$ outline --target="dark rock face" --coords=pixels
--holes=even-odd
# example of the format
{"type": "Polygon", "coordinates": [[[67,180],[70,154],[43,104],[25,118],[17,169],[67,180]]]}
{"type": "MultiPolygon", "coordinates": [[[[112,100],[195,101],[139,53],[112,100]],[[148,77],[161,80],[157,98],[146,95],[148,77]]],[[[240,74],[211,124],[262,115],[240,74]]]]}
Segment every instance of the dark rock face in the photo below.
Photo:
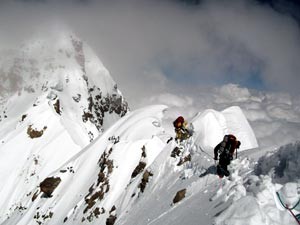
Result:
{"type": "Polygon", "coordinates": [[[177,166],[180,166],[187,162],[191,161],[191,155],[189,154],[183,157],[182,154],[181,149],[179,147],[175,147],[172,151],[170,156],[174,158],[178,158],[177,159],[179,158],[179,163],[178,161],[177,166]]]}
{"type": "Polygon", "coordinates": [[[35,139],[33,138],[38,138],[42,136],[44,132],[47,128],[46,126],[41,130],[39,131],[35,129],[32,128],[32,125],[30,125],[27,130],[27,134],[28,134],[30,138],[35,139]]]}
{"type": "Polygon", "coordinates": [[[143,172],[147,164],[146,164],[145,160],[147,156],[146,151],[146,147],[144,146],[142,146],[141,151],[142,149],[141,158],[139,164],[137,165],[133,172],[132,171],[131,179],[135,178],[136,176],[143,172]]]}
{"type": "Polygon", "coordinates": [[[113,206],[109,212],[111,215],[113,211],[114,212],[116,209],[115,205],[113,205],[113,206]]]}
{"type": "Polygon", "coordinates": [[[40,184],[40,188],[41,192],[43,192],[44,193],[46,197],[51,197],[51,196],[53,192],[57,187],[60,183],[61,182],[61,178],[57,177],[58,178],[50,177],[48,178],[47,178],[42,182],[40,184]]]}
{"type": "Polygon", "coordinates": [[[176,156],[179,156],[181,152],[179,148],[177,147],[175,147],[171,153],[171,157],[176,158],[176,156]]]}
{"type": "Polygon", "coordinates": [[[37,197],[38,197],[39,191],[36,191],[32,197],[32,202],[34,202],[37,197]]]}
{"type": "Polygon", "coordinates": [[[187,189],[183,189],[179,191],[178,191],[175,196],[173,200],[173,202],[174,204],[180,201],[184,198],[185,198],[186,190],[187,189]]]}
{"type": "MultiPolygon", "coordinates": [[[[104,152],[101,156],[98,163],[99,165],[100,170],[98,174],[98,178],[96,182],[90,187],[88,193],[85,197],[85,200],[86,206],[83,212],[85,214],[94,207],[97,202],[103,200],[104,197],[106,193],[108,193],[110,188],[109,179],[110,174],[113,172],[114,164],[113,166],[113,161],[109,159],[109,157],[113,150],[109,148],[109,150],[104,152]]],[[[92,217],[90,217],[89,220],[92,220],[92,217]]]]}
{"type": "Polygon", "coordinates": [[[148,182],[149,182],[149,179],[152,175],[153,177],[153,174],[147,170],[146,170],[143,175],[143,177],[140,184],[139,183],[139,187],[142,193],[143,193],[146,187],[148,182]]]}
{"type": "Polygon", "coordinates": [[[117,218],[116,216],[112,215],[111,215],[107,218],[106,223],[106,225],[114,225],[117,218]]]}
{"type": "MultiPolygon", "coordinates": [[[[104,116],[105,113],[115,113],[121,117],[125,115],[129,109],[128,107],[128,103],[124,100],[123,96],[119,94],[116,84],[108,95],[104,94],[102,90],[98,87],[92,84],[89,79],[86,70],[86,59],[84,50],[84,46],[83,42],[75,37],[71,36],[71,41],[74,49],[75,55],[75,59],[78,64],[81,68],[83,81],[85,81],[88,89],[88,96],[87,100],[88,104],[83,110],[82,117],[83,122],[89,121],[94,124],[98,131],[102,131],[104,116]]],[[[81,95],[77,93],[77,96],[73,96],[73,101],[77,102],[81,101],[81,95]]]]}
{"type": "Polygon", "coordinates": [[[83,122],[87,122],[88,120],[92,120],[93,118],[93,114],[92,114],[89,112],[84,112],[84,115],[83,113],[82,118],[83,122]]]}
{"type": "MultiPolygon", "coordinates": [[[[88,121],[88,119],[91,123],[95,124],[96,128],[100,131],[103,125],[103,120],[106,112],[107,113],[115,113],[121,117],[125,115],[128,111],[129,110],[127,102],[124,99],[121,95],[115,94],[103,96],[101,91],[100,88],[96,87],[97,86],[93,86],[88,89],[89,96],[87,100],[88,100],[88,108],[84,110],[82,118],[84,123],[88,121]]],[[[85,79],[89,88],[89,85],[88,78],[85,79]]]]}
{"type": "Polygon", "coordinates": [[[60,102],[58,98],[55,103],[53,105],[55,110],[57,114],[61,115],[61,113],[60,102]]]}
{"type": "Polygon", "coordinates": [[[27,116],[27,114],[23,114],[25,115],[22,115],[21,121],[23,122],[27,116]]]}
{"type": "Polygon", "coordinates": [[[147,157],[145,145],[144,147],[143,145],[142,150],[142,158],[146,158],[147,157]]]}
{"type": "Polygon", "coordinates": [[[139,162],[139,164],[137,166],[134,170],[131,176],[131,178],[134,178],[135,177],[143,171],[146,166],[146,163],[144,162],[139,162]]]}

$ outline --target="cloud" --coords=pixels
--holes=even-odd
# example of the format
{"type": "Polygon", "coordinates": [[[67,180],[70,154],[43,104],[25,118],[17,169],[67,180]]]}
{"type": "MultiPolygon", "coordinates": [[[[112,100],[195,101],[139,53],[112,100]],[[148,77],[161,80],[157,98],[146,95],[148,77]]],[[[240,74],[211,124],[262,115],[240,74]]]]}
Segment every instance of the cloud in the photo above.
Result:
{"type": "Polygon", "coordinates": [[[238,0],[226,1],[207,0],[196,6],[189,6],[176,1],[121,0],[103,1],[90,0],[86,1],[75,0],[59,1],[55,0],[15,1],[3,0],[0,4],[0,49],[19,46],[18,44],[34,35],[68,29],[73,31],[93,48],[108,69],[133,108],[142,105],[145,99],[159,93],[183,94],[191,96],[201,88],[229,83],[237,83],[254,88],[266,88],[270,90],[283,90],[293,92],[299,92],[300,78],[299,74],[300,68],[298,61],[300,57],[300,37],[299,26],[291,17],[278,13],[266,5],[258,4],[254,1],[238,0]]]}
{"type": "Polygon", "coordinates": [[[255,134],[261,148],[268,147],[276,147],[300,140],[300,133],[298,132],[300,128],[300,112],[299,114],[300,103],[299,98],[293,98],[288,94],[273,92],[266,92],[251,90],[231,84],[228,84],[215,89],[206,90],[192,97],[182,95],[160,94],[152,97],[147,103],[166,104],[170,107],[169,108],[164,118],[164,127],[169,132],[173,132],[172,122],[180,115],[184,116],[189,122],[198,112],[202,112],[207,109],[214,109],[221,111],[232,106],[239,106],[242,110],[249,122],[255,134]],[[234,95],[228,95],[227,90],[232,89],[234,90],[234,95]],[[236,99],[235,95],[241,97],[236,99]]]}

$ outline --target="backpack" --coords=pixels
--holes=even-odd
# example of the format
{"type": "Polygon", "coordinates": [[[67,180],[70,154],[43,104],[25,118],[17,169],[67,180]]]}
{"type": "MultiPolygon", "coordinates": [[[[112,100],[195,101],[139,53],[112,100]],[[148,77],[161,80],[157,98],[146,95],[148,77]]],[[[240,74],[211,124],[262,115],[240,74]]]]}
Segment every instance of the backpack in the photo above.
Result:
{"type": "Polygon", "coordinates": [[[177,128],[177,129],[182,127],[184,122],[184,118],[181,116],[179,116],[173,123],[174,127],[177,128]]]}
{"type": "Polygon", "coordinates": [[[219,150],[220,156],[221,158],[221,154],[223,156],[227,156],[231,155],[232,156],[237,146],[237,140],[235,136],[231,134],[227,135],[225,135],[222,142],[221,143],[219,150]]]}

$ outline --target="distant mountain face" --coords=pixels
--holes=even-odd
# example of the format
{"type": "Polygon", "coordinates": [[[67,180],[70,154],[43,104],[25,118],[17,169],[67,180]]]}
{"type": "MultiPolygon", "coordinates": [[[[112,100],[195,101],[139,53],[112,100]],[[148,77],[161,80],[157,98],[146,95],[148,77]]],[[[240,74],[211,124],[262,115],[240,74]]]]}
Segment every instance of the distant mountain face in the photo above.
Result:
{"type": "Polygon", "coordinates": [[[67,34],[62,34],[57,36],[40,39],[30,40],[17,51],[8,51],[0,55],[0,84],[1,88],[0,109],[0,177],[1,183],[0,192],[4,197],[0,199],[0,222],[5,214],[22,196],[22,189],[30,189],[39,185],[40,179],[44,179],[49,173],[56,169],[80,151],[129,111],[128,105],[109,73],[89,46],[73,35],[67,34]]]}

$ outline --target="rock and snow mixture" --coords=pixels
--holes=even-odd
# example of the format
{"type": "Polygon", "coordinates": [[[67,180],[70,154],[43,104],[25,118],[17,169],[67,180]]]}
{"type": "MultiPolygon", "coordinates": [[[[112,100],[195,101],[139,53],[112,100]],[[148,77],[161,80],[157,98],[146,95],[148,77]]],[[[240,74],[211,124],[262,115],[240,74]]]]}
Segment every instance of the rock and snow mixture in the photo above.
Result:
{"type": "Polygon", "coordinates": [[[7,74],[12,71],[17,78],[24,70],[27,78],[17,85],[23,86],[20,92],[1,98],[0,106],[3,112],[0,122],[0,225],[51,225],[64,224],[77,225],[81,224],[156,225],[166,224],[177,225],[213,224],[220,225],[295,224],[295,220],[282,205],[279,199],[293,209],[294,214],[300,213],[298,206],[294,207],[299,197],[299,143],[288,145],[280,150],[261,159],[255,158],[253,153],[266,151],[259,148],[255,135],[242,110],[237,105],[221,111],[210,109],[200,112],[190,120],[194,128],[193,137],[178,144],[173,138],[173,129],[170,133],[165,125],[167,120],[164,116],[169,107],[162,105],[155,105],[129,112],[127,104],[110,75],[89,47],[72,35],[63,35],[55,47],[46,42],[36,40],[29,45],[22,48],[15,60],[7,61],[3,70],[7,74]],[[215,167],[213,157],[213,149],[227,133],[234,133],[242,143],[238,159],[233,160],[230,166],[231,176],[220,180],[215,174],[215,167]]]}

